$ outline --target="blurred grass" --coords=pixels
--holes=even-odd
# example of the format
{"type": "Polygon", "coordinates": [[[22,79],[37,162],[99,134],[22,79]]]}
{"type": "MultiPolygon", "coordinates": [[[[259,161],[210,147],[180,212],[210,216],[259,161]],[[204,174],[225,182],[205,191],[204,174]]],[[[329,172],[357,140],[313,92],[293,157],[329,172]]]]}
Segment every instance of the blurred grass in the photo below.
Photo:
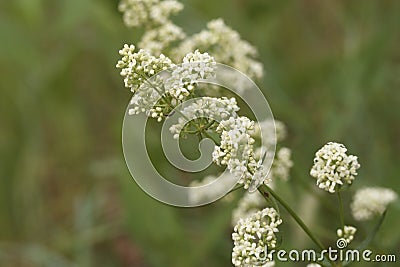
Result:
{"type": "MultiPolygon", "coordinates": [[[[118,57],[117,51],[123,43],[138,40],[137,32],[125,29],[116,7],[119,1],[93,0],[17,0],[0,2],[0,84],[1,88],[0,103],[0,266],[225,266],[230,264],[230,208],[235,204],[223,202],[192,210],[173,208],[157,202],[143,193],[131,179],[123,161],[121,147],[121,123],[130,94],[125,90],[114,66],[118,57]]],[[[259,49],[261,59],[266,68],[266,76],[261,85],[277,118],[285,122],[289,129],[289,139],[286,144],[293,150],[295,176],[289,185],[282,184],[278,189],[316,229],[331,228],[335,215],[329,208],[318,204],[320,199],[308,174],[314,152],[327,141],[334,140],[345,143],[353,154],[358,155],[362,166],[355,187],[374,185],[392,187],[399,193],[400,107],[400,1],[335,1],[187,0],[183,11],[175,20],[190,33],[198,32],[209,19],[220,17],[259,49]],[[315,212],[309,214],[310,204],[315,212]]],[[[400,231],[395,230],[400,219],[400,206],[398,202],[390,211],[374,245],[377,252],[398,253],[400,249],[400,231]]],[[[289,219],[285,224],[283,247],[296,248],[311,245],[289,219]]],[[[324,231],[319,231],[325,242],[331,242],[324,231]]],[[[333,203],[337,200],[323,194],[323,198],[333,203]]],[[[368,232],[360,228],[360,237],[368,232]]]]}

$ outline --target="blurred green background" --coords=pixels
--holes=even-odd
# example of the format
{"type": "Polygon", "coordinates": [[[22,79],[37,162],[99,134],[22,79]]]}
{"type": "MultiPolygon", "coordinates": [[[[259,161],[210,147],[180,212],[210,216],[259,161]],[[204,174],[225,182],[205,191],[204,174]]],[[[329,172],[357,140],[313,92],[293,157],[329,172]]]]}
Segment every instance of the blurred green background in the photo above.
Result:
{"type": "MultiPolygon", "coordinates": [[[[0,266],[230,266],[231,242],[230,211],[237,203],[224,201],[197,209],[180,209],[159,203],[142,192],[130,177],[124,162],[121,146],[121,123],[131,93],[124,89],[115,65],[121,45],[139,40],[138,31],[125,29],[117,9],[118,0],[14,0],[0,2],[0,180],[0,266]]],[[[333,244],[332,233],[337,227],[336,199],[317,189],[308,174],[315,151],[328,141],[344,142],[351,153],[357,155],[362,166],[354,186],[375,185],[390,187],[399,193],[400,153],[400,1],[348,1],[186,0],[184,11],[173,20],[189,33],[199,32],[210,19],[219,17],[257,47],[266,70],[265,79],[259,83],[266,94],[275,116],[287,124],[289,135],[286,145],[292,149],[295,164],[289,184],[282,184],[277,189],[316,231],[326,245],[333,244]]],[[[378,253],[396,253],[400,261],[400,233],[398,229],[400,206],[398,201],[391,209],[371,248],[378,253]]],[[[282,248],[311,248],[312,244],[287,215],[283,213],[284,219],[282,248]]],[[[360,226],[356,241],[361,241],[371,225],[360,226]]],[[[276,266],[305,266],[307,263],[280,263],[276,266]]],[[[351,196],[347,193],[345,201],[347,206],[351,196]]],[[[394,264],[379,264],[375,266],[398,266],[394,264]]],[[[348,223],[354,223],[348,213],[348,223]]],[[[374,266],[362,263],[358,266],[374,266]]]]}

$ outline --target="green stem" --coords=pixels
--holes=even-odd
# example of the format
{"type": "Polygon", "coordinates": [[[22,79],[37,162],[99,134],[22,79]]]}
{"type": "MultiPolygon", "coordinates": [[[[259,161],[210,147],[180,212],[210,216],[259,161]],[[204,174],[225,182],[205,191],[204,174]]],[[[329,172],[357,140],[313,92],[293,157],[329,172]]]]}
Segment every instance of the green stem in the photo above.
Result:
{"type": "MultiPolygon", "coordinates": [[[[158,90],[158,88],[148,79],[145,76],[141,75],[145,80],[160,96],[169,106],[169,107],[173,109],[174,108],[170,102],[166,99],[164,94],[158,90]]],[[[183,113],[178,110],[175,111],[180,114],[182,117],[188,121],[190,121],[183,113]]],[[[195,125],[199,132],[200,130],[201,132],[201,128],[197,125],[195,123],[195,125]]]]}
{"type": "Polygon", "coordinates": [[[236,186],[227,193],[228,194],[237,190],[244,187],[244,186],[245,185],[241,184],[236,186]]]}
{"type": "Polygon", "coordinates": [[[198,132],[197,134],[199,143],[200,143],[203,138],[201,132],[198,132]]]}
{"type": "Polygon", "coordinates": [[[203,134],[207,137],[214,141],[215,144],[219,146],[220,144],[220,142],[213,137],[206,131],[202,131],[203,134]]]}
{"type": "Polygon", "coordinates": [[[166,103],[170,105],[169,101],[167,101],[167,100],[162,92],[160,92],[158,88],[148,79],[143,75],[141,75],[142,79],[143,77],[145,81],[155,90],[166,103]]]}
{"type": "MultiPolygon", "coordinates": [[[[269,187],[268,186],[263,184],[258,188],[259,192],[263,195],[264,198],[267,198],[270,193],[287,211],[297,223],[310,238],[318,247],[322,252],[325,248],[322,244],[310,230],[305,224],[302,220],[286,202],[276,193],[269,187]]],[[[328,258],[327,258],[333,267],[334,266],[335,266],[334,262],[333,262],[328,258]]]]}
{"type": "MultiPolygon", "coordinates": [[[[194,124],[197,129],[197,132],[195,133],[201,132],[205,136],[213,140],[216,145],[220,145],[220,142],[211,136],[207,131],[207,129],[216,121],[212,121],[208,124],[207,124],[205,128],[201,128],[199,125],[195,124],[194,124]]],[[[151,81],[144,76],[142,74],[142,76],[145,80],[151,87],[157,91],[157,92],[172,109],[173,107],[171,104],[158,89],[151,81]]],[[[178,110],[176,110],[182,117],[188,121],[189,121],[189,117],[188,119],[183,113],[178,110]]]]}
{"type": "Polygon", "coordinates": [[[339,190],[337,193],[337,194],[339,202],[339,211],[340,223],[343,230],[344,228],[344,219],[343,204],[341,194],[339,190]]]}
{"type": "Polygon", "coordinates": [[[299,225],[311,239],[321,250],[325,250],[322,244],[314,235],[301,219],[285,201],[269,187],[265,185],[260,185],[259,190],[265,198],[265,194],[266,194],[270,193],[288,212],[299,225]]]}
{"type": "Polygon", "coordinates": [[[211,121],[202,128],[206,130],[209,128],[216,122],[215,120],[211,119],[211,121]]]}

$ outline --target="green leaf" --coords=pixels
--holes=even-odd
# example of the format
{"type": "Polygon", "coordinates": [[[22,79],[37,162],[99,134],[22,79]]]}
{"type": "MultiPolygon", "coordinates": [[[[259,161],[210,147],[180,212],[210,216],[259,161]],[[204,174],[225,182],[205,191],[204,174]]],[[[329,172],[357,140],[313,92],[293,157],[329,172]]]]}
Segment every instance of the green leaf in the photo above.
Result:
{"type": "MultiPolygon", "coordinates": [[[[360,245],[356,247],[356,250],[360,251],[364,250],[368,247],[375,237],[383,222],[387,212],[387,210],[386,210],[379,219],[377,223],[367,236],[361,243],[360,245]]],[[[343,266],[348,266],[353,262],[346,261],[344,263],[343,261],[343,266]]]]}
{"type": "Polygon", "coordinates": [[[374,238],[376,234],[380,228],[383,222],[387,212],[387,209],[382,215],[375,226],[369,234],[364,240],[356,249],[361,250],[365,250],[363,249],[367,248],[374,238]]]}

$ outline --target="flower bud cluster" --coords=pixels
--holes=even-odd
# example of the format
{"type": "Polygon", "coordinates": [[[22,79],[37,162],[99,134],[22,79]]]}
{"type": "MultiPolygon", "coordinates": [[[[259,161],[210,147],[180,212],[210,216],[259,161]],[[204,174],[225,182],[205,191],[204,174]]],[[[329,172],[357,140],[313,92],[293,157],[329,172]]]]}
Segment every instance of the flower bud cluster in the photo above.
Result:
{"type": "Polygon", "coordinates": [[[124,79],[124,83],[125,87],[130,89],[134,94],[140,86],[148,79],[152,76],[161,71],[166,70],[175,66],[170,59],[162,54],[158,57],[155,57],[145,50],[141,49],[137,52],[135,52],[135,46],[125,44],[119,53],[122,57],[117,63],[116,67],[121,69],[120,74],[124,79]]]}
{"type": "Polygon", "coordinates": [[[343,229],[339,229],[337,230],[337,234],[338,238],[343,238],[347,243],[348,245],[354,238],[354,236],[357,230],[354,226],[349,226],[345,225],[343,229]]]}
{"type": "Polygon", "coordinates": [[[359,169],[360,165],[357,160],[356,156],[346,154],[347,148],[342,144],[330,142],[315,153],[314,164],[310,172],[311,176],[317,179],[317,184],[320,188],[332,193],[336,192],[344,185],[351,185],[357,174],[357,169],[359,169]]]}
{"type": "Polygon", "coordinates": [[[226,165],[231,174],[235,177],[239,179],[239,184],[244,184],[244,188],[248,189],[252,181],[257,184],[261,183],[267,176],[267,172],[262,164],[262,160],[255,157],[254,148],[253,146],[255,142],[254,138],[251,136],[254,131],[254,121],[252,121],[246,117],[231,117],[227,120],[221,121],[217,128],[217,132],[221,133],[221,140],[220,145],[215,146],[213,154],[213,161],[219,165],[226,165]]]}

